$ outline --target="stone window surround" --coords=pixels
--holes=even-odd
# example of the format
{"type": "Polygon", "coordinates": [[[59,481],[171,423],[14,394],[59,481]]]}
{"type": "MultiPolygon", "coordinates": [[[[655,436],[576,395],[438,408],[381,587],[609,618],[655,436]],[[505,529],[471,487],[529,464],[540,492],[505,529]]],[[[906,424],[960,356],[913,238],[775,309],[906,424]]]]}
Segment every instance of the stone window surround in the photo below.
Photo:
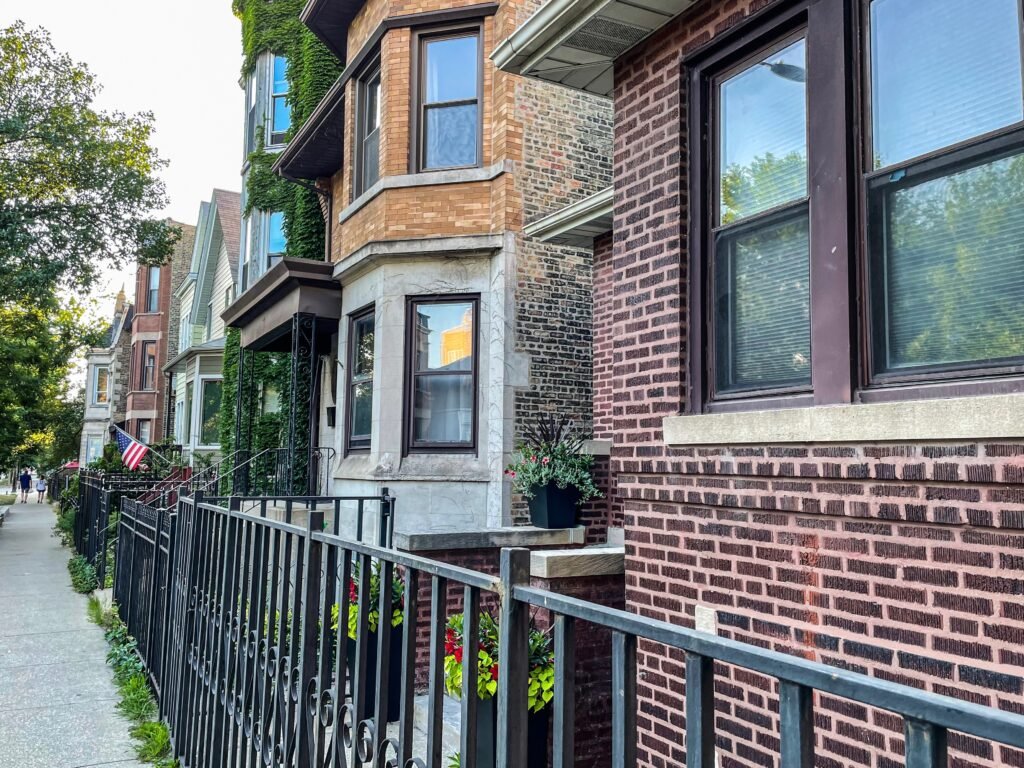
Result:
{"type": "Polygon", "coordinates": [[[1020,439],[1024,434],[1024,392],[934,399],[819,406],[664,417],[663,430],[665,444],[678,447],[841,443],[932,442],[1020,439]]]}

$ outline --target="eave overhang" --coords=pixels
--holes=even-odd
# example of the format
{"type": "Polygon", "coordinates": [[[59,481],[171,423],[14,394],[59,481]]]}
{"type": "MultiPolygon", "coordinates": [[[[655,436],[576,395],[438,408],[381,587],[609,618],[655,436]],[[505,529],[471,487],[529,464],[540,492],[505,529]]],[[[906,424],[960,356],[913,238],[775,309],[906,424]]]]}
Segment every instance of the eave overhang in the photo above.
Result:
{"type": "Polygon", "coordinates": [[[348,27],[365,3],[364,0],[308,0],[300,14],[300,19],[342,62],[346,62],[348,27]]]}
{"type": "Polygon", "coordinates": [[[175,368],[183,362],[192,358],[207,355],[223,353],[226,340],[222,337],[217,339],[211,340],[198,345],[193,345],[181,352],[165,364],[162,369],[163,372],[168,373],[173,372],[175,368]]]}
{"type": "Polygon", "coordinates": [[[317,316],[319,328],[322,332],[332,332],[341,316],[341,285],[332,278],[333,267],[330,263],[291,258],[284,258],[265,273],[229,307],[221,315],[226,325],[240,330],[241,347],[258,351],[289,351],[293,317],[299,314],[311,314],[317,316]]]}
{"type": "Polygon", "coordinates": [[[524,233],[541,241],[554,244],[579,247],[591,247],[595,238],[611,231],[613,224],[614,200],[613,188],[609,187],[597,193],[569,205],[524,227],[524,233]]]}
{"type": "Polygon", "coordinates": [[[496,48],[491,57],[497,67],[506,71],[564,85],[572,88],[607,97],[614,92],[614,61],[700,0],[549,0],[496,48]]]}
{"type": "Polygon", "coordinates": [[[331,177],[342,168],[344,153],[344,87],[346,79],[344,75],[335,82],[310,116],[292,138],[288,145],[280,154],[274,163],[273,170],[286,178],[298,180],[312,180],[331,177]]]}

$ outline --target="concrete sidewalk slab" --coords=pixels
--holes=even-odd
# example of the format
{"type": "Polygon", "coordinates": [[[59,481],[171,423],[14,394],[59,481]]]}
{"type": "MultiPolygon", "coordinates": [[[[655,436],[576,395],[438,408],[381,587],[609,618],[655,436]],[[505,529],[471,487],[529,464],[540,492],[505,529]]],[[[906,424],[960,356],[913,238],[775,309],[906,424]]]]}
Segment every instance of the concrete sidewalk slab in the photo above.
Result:
{"type": "Polygon", "coordinates": [[[87,621],[86,598],[72,592],[66,564],[70,554],[51,533],[56,518],[48,505],[14,504],[0,532],[0,655],[0,768],[85,768],[111,765],[121,768],[142,768],[135,758],[128,722],[116,712],[117,694],[106,659],[107,646],[102,629],[87,621]]]}

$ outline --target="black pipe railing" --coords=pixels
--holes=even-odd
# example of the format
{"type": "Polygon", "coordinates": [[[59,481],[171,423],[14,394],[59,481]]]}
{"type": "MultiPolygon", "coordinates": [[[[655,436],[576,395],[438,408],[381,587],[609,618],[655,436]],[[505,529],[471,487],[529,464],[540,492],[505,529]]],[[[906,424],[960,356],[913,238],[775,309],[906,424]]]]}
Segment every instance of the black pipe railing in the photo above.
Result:
{"type": "Polygon", "coordinates": [[[612,644],[611,766],[635,766],[637,742],[637,642],[642,638],[685,653],[686,727],[684,748],[688,768],[714,768],[716,663],[744,668],[778,680],[777,696],[766,707],[778,720],[780,766],[810,768],[814,757],[813,692],[828,693],[900,715],[905,723],[905,763],[912,768],[947,766],[947,731],[954,731],[1016,747],[1024,747],[1024,716],[926,692],[530,587],[528,550],[503,549],[497,577],[341,536],[341,517],[326,499],[310,499],[304,526],[285,520],[183,497],[168,521],[125,507],[120,548],[133,564],[119,574],[116,597],[129,630],[136,635],[160,696],[160,712],[172,728],[174,754],[184,766],[389,766],[439,768],[447,758],[442,749],[446,620],[452,611],[463,611],[461,768],[490,768],[476,763],[474,749],[484,716],[476,690],[478,632],[483,604],[499,606],[496,767],[539,768],[527,759],[527,693],[530,658],[530,610],[547,612],[553,630],[556,679],[551,750],[555,768],[574,766],[574,659],[577,621],[611,630],[612,644]],[[417,649],[428,651],[425,746],[413,748],[417,649]],[[393,615],[396,580],[404,584],[401,632],[371,631],[371,611],[375,606],[379,618],[393,615]],[[350,590],[354,596],[354,638],[348,635],[350,590]],[[398,699],[396,726],[388,727],[394,698],[398,699]],[[370,606],[371,585],[379,586],[379,604],[370,606]],[[419,609],[426,598],[430,617],[422,622],[419,609]],[[135,566],[140,556],[151,564],[135,566]]]}

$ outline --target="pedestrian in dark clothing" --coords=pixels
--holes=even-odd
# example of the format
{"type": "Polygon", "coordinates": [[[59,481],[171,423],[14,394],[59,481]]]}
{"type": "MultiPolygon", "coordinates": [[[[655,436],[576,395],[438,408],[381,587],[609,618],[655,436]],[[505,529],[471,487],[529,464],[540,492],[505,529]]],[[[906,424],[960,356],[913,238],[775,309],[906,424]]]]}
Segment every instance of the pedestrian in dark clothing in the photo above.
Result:
{"type": "Polygon", "coordinates": [[[28,502],[28,497],[31,485],[31,476],[29,473],[27,468],[25,468],[20,477],[21,500],[23,504],[28,502]]]}

